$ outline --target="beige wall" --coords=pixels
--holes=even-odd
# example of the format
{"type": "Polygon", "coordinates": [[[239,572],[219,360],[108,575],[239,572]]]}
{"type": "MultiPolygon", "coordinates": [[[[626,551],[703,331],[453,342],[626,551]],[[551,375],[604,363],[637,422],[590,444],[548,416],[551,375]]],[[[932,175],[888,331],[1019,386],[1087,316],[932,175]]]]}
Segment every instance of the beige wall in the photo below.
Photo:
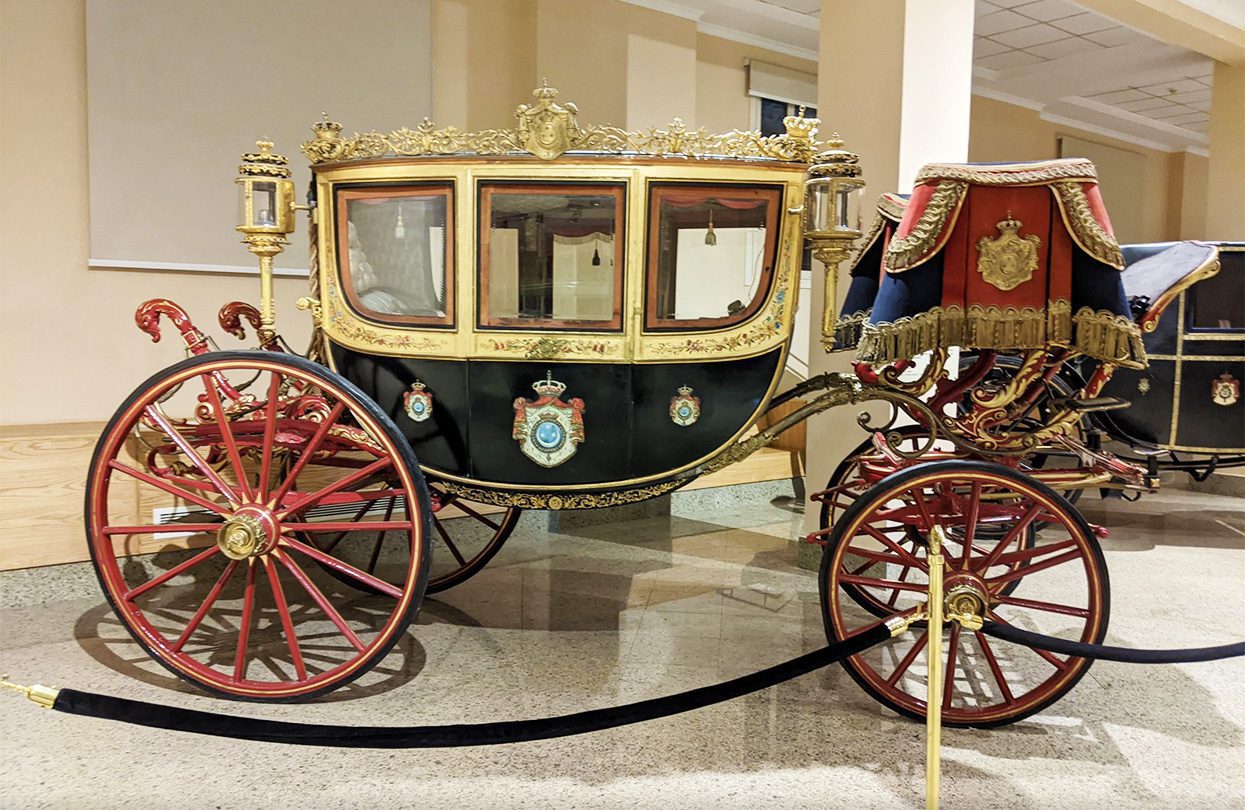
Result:
{"type": "MultiPolygon", "coordinates": [[[[748,77],[745,62],[751,58],[813,75],[817,74],[817,63],[704,34],[696,34],[696,75],[695,122],[711,131],[720,132],[748,128],[751,124],[752,99],[747,95],[748,77]]],[[[823,126],[830,127],[834,122],[826,122],[823,126]]]]}
{"type": "MultiPolygon", "coordinates": [[[[1141,231],[1132,241],[1162,241],[1180,237],[1180,221],[1169,205],[1169,184],[1173,182],[1172,162],[1175,154],[1150,149],[1041,119],[1037,111],[979,96],[974,96],[971,111],[969,161],[976,162],[1035,160],[1058,157],[1058,137],[1067,135],[1137,153],[1143,157],[1143,174],[1139,186],[1145,190],[1141,206],[1141,231]]],[[[1107,197],[1111,190],[1104,189],[1107,197]]]]}
{"type": "MultiPolygon", "coordinates": [[[[171,335],[155,347],[133,325],[134,308],[145,299],[162,295],[182,302],[199,322],[214,323],[216,310],[227,300],[256,298],[257,280],[240,276],[88,270],[89,237],[86,108],[85,15],[83,0],[4,0],[0,39],[0,185],[6,191],[0,204],[0,380],[0,425],[104,419],[148,374],[182,357],[178,340],[171,335]]],[[[293,301],[306,290],[306,280],[277,279],[279,325],[294,346],[306,343],[308,317],[294,310],[293,301]]],[[[171,144],[167,160],[187,159],[171,144]]],[[[223,347],[241,347],[233,338],[222,339],[223,347]]]]}

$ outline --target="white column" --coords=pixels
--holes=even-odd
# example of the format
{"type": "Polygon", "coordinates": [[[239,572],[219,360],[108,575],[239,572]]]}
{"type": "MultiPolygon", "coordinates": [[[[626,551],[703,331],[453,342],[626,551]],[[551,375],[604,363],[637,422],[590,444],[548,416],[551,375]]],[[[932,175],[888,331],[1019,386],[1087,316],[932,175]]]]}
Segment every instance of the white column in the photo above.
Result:
{"type": "Polygon", "coordinates": [[[905,0],[904,26],[898,191],[909,191],[921,166],[931,162],[966,162],[968,153],[971,96],[974,0],[905,0]]]}

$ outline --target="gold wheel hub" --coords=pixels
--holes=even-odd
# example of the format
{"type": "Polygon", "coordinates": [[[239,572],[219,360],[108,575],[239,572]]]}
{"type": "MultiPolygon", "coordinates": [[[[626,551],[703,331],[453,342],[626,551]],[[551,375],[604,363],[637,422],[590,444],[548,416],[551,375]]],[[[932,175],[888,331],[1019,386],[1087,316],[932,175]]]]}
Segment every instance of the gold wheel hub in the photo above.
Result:
{"type": "Polygon", "coordinates": [[[984,583],[975,578],[953,576],[948,578],[944,599],[944,613],[949,620],[955,621],[970,630],[977,630],[981,628],[990,603],[984,583]]]}
{"type": "Polygon", "coordinates": [[[242,560],[266,554],[274,545],[278,534],[275,523],[269,512],[258,507],[243,507],[231,516],[217,532],[217,543],[222,552],[228,557],[235,560],[242,560]]]}

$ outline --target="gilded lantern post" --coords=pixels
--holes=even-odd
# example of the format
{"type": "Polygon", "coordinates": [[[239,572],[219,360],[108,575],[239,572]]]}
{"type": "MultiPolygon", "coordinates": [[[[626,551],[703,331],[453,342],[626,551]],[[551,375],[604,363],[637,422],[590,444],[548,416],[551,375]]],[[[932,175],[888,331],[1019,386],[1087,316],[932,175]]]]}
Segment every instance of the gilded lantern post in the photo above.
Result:
{"type": "Polygon", "coordinates": [[[828,149],[815,156],[809,169],[804,208],[805,238],[810,244],[814,258],[823,264],[825,273],[825,289],[822,322],[822,344],[828,350],[833,349],[837,307],[837,282],[839,265],[849,257],[855,240],[862,236],[859,226],[859,193],[864,188],[858,155],[843,149],[844,143],[835,132],[827,142],[828,149]]]}
{"type": "Polygon", "coordinates": [[[294,231],[294,187],[287,158],[272,152],[273,143],[265,139],[257,142],[258,151],[243,154],[236,183],[239,187],[239,223],[235,228],[243,234],[243,241],[259,261],[260,285],[260,326],[258,334],[261,346],[275,339],[275,315],[273,301],[273,273],[274,259],[289,243],[286,236],[294,231]]]}

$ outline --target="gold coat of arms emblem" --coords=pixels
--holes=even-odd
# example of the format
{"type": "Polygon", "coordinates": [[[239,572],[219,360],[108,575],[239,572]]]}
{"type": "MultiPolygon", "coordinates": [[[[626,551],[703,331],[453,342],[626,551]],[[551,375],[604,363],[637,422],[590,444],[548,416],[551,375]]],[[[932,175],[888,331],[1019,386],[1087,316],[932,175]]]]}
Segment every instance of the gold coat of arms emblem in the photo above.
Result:
{"type": "Polygon", "coordinates": [[[532,384],[538,398],[531,400],[521,397],[515,399],[513,405],[515,413],[511,437],[518,442],[521,450],[530,460],[543,467],[552,468],[564,463],[574,455],[578,445],[585,440],[584,418],[585,402],[575,397],[566,402],[560,398],[568,386],[551,378],[548,372],[546,378],[532,384]]]}
{"type": "Polygon", "coordinates": [[[1225,372],[1212,381],[1212,401],[1216,404],[1222,406],[1231,406],[1240,400],[1240,382],[1229,373],[1225,372]]]}
{"type": "Polygon", "coordinates": [[[523,104],[516,109],[518,136],[524,148],[541,159],[553,160],[569,150],[578,131],[576,106],[568,102],[565,106],[554,101],[559,91],[544,84],[533,93],[539,100],[533,105],[523,104]]]}
{"type": "Polygon", "coordinates": [[[1037,268],[1038,259],[1037,252],[1041,242],[1040,238],[1033,234],[1022,236],[1018,233],[1023,224],[1008,213],[1007,218],[996,224],[1000,234],[997,238],[982,237],[976,242],[979,253],[977,268],[985,281],[1000,290],[1009,291],[1030,280],[1037,268]]]}

